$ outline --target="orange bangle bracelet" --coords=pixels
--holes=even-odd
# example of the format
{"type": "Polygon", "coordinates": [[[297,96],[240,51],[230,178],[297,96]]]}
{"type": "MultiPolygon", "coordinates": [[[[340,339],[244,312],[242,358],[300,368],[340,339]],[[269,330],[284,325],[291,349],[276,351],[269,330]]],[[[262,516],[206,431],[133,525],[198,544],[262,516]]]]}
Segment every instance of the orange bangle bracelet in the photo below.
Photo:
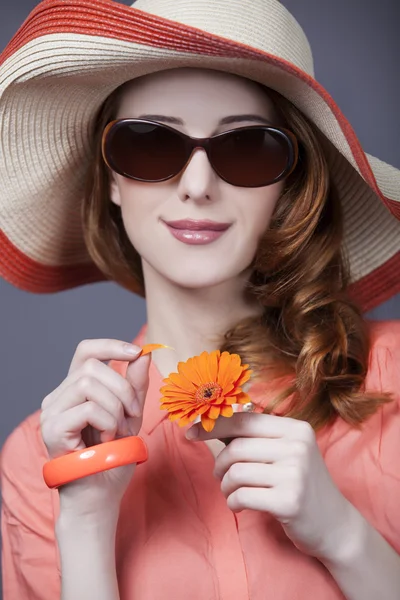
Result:
{"type": "Polygon", "coordinates": [[[75,451],[51,460],[45,463],[43,467],[43,475],[45,482],[49,488],[56,488],[81,478],[117,467],[135,463],[144,463],[148,458],[148,451],[145,442],[138,436],[130,436],[118,439],[75,451]]]}

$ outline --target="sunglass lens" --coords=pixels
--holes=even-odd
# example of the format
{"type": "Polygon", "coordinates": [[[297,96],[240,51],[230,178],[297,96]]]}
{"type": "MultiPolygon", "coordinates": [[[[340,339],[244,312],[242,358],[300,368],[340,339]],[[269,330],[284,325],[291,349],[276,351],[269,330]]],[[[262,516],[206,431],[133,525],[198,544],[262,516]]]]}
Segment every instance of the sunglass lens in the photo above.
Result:
{"type": "Polygon", "coordinates": [[[185,144],[180,136],[162,125],[145,122],[136,122],[127,120],[118,122],[110,128],[106,138],[105,151],[107,161],[112,169],[122,175],[135,179],[151,182],[165,180],[177,174],[183,167],[186,161],[186,155],[185,144]]]}
{"type": "Polygon", "coordinates": [[[260,187],[270,184],[279,179],[287,169],[291,154],[291,143],[284,133],[278,130],[257,127],[237,130],[214,138],[212,147],[210,151],[210,157],[214,167],[221,177],[233,185],[245,187],[260,187]]]}

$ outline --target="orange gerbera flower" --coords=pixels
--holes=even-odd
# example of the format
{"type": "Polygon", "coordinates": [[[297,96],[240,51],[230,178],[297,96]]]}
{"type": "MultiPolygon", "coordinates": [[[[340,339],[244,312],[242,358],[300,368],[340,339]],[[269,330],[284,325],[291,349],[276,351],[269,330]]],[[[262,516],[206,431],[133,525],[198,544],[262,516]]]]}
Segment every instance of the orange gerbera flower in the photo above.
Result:
{"type": "Polygon", "coordinates": [[[247,365],[242,365],[240,355],[217,351],[209,353],[204,351],[201,355],[190,358],[185,362],[178,362],[178,373],[171,373],[168,378],[163,380],[166,385],[160,389],[162,395],[160,408],[168,410],[170,421],[178,420],[178,424],[182,427],[194,421],[196,417],[200,415],[203,428],[210,433],[214,427],[216,419],[220,416],[229,417],[233,415],[232,404],[245,404],[251,401],[249,396],[243,392],[241,386],[249,380],[252,372],[247,365]]]}

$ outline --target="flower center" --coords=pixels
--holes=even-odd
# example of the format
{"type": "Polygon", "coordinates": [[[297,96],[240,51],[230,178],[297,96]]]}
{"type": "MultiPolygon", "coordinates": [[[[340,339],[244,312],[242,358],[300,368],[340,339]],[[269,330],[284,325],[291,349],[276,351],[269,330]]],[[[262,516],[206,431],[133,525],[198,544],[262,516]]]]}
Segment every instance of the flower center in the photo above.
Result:
{"type": "Polygon", "coordinates": [[[214,382],[210,382],[212,383],[207,383],[200,386],[197,390],[195,394],[195,398],[197,403],[206,404],[210,403],[220,397],[222,393],[222,389],[220,385],[214,382]]]}

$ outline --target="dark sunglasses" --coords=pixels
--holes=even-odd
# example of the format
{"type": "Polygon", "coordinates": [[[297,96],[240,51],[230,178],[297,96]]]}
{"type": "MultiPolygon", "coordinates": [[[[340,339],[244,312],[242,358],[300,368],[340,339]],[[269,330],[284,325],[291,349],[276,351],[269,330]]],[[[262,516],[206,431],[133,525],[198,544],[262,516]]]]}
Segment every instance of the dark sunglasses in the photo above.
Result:
{"type": "Polygon", "coordinates": [[[109,122],[104,131],[102,141],[102,153],[105,162],[111,170],[125,177],[145,182],[159,182],[167,180],[179,174],[187,165],[194,151],[198,148],[204,149],[211,165],[220,178],[232,185],[243,187],[256,187],[267,186],[277,182],[290,174],[295,168],[298,158],[298,145],[294,134],[286,129],[259,125],[241,127],[220,133],[209,138],[193,138],[169,126],[155,122],[138,119],[122,119],[109,122]]]}

